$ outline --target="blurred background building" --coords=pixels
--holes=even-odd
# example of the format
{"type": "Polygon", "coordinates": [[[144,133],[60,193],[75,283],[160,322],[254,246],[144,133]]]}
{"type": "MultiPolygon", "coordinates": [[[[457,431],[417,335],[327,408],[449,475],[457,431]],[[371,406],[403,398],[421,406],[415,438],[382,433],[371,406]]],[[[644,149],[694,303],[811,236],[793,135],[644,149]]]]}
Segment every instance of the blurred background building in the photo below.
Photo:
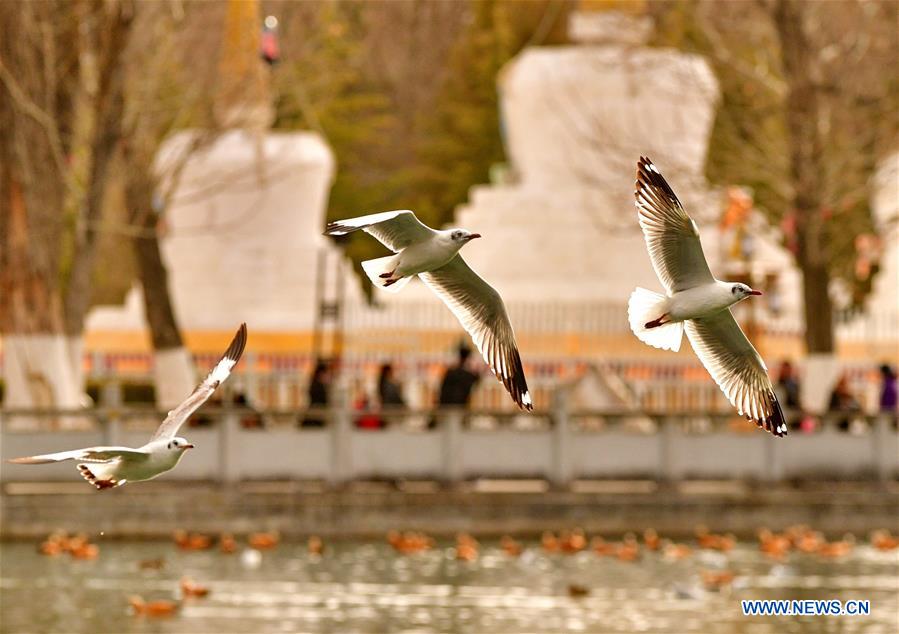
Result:
{"type": "MultiPolygon", "coordinates": [[[[417,281],[396,296],[380,293],[358,276],[358,262],[384,250],[365,234],[335,241],[320,235],[327,220],[407,206],[433,226],[461,225],[486,235],[463,255],[506,298],[538,407],[547,408],[557,387],[593,371],[604,386],[588,400],[595,405],[678,412],[697,406],[731,410],[689,349],[670,355],[644,346],[628,332],[625,305],[634,286],[657,287],[633,211],[634,163],[641,154],[654,158],[700,225],[707,257],[717,275],[765,290],[764,300],[743,303],[734,310],[774,373],[783,360],[793,361],[804,379],[803,406],[820,413],[841,370],[866,410],[876,409],[880,387],[878,364],[899,362],[896,155],[885,118],[839,110],[886,89],[877,78],[859,73],[832,95],[818,95],[833,117],[851,115],[858,142],[866,142],[866,162],[842,166],[844,136],[828,138],[820,170],[828,175],[818,208],[799,211],[787,159],[802,154],[782,128],[793,112],[784,95],[803,87],[771,39],[789,25],[760,9],[730,7],[720,14],[684,2],[496,2],[405,5],[234,2],[183,12],[169,7],[136,13],[137,27],[120,16],[118,27],[144,47],[117,71],[128,79],[140,67],[157,81],[104,82],[122,102],[121,165],[116,170],[114,149],[84,146],[95,162],[75,163],[70,179],[110,161],[108,188],[97,174],[97,195],[64,203],[84,211],[59,283],[62,331],[31,335],[32,324],[7,327],[1,340],[6,406],[78,405],[110,378],[145,385],[161,407],[177,402],[238,322],[247,321],[252,334],[244,372],[248,402],[258,407],[302,407],[318,359],[337,359],[336,385],[374,403],[380,365],[392,361],[405,402],[416,408],[435,405],[441,376],[465,335],[448,310],[417,281]]],[[[830,13],[810,9],[809,17],[828,27],[851,18],[872,31],[872,56],[889,54],[889,37],[876,30],[873,9],[853,13],[846,7],[830,13]]],[[[499,383],[481,381],[473,395],[475,407],[510,408],[499,383]]],[[[98,51],[83,54],[86,76],[98,51]]],[[[101,68],[117,68],[113,50],[101,68]]],[[[84,117],[113,116],[102,108],[84,117]]]]}
{"type": "MultiPolygon", "coordinates": [[[[763,302],[738,306],[737,313],[771,366],[804,356],[802,278],[788,245],[789,224],[777,226],[755,204],[752,188],[711,184],[706,177],[712,130],[723,99],[713,64],[700,54],[658,45],[657,18],[633,3],[624,12],[587,6],[560,12],[551,28],[565,33],[561,44],[530,43],[495,69],[501,160],[487,164],[486,183],[474,182],[447,219],[415,206],[422,194],[394,195],[389,206],[415,208],[426,222],[469,227],[488,238],[467,248],[465,258],[506,297],[539,404],[547,406],[553,386],[599,363],[640,395],[686,371],[697,394],[717,393],[688,349],[675,356],[645,347],[629,334],[625,313],[626,298],[635,286],[657,287],[633,213],[633,164],[639,155],[650,155],[662,168],[701,227],[706,254],[714,271],[726,279],[743,280],[767,292],[763,302]]],[[[397,359],[411,404],[432,405],[441,370],[464,335],[449,312],[417,282],[396,296],[373,291],[353,272],[359,238],[348,251],[320,235],[326,217],[375,212],[382,208],[345,208],[341,170],[356,170],[350,158],[335,157],[328,131],[310,114],[315,130],[286,131],[273,99],[281,69],[259,60],[259,14],[243,7],[228,14],[218,69],[238,91],[219,86],[213,100],[219,132],[180,130],[165,141],[154,160],[163,184],[171,189],[159,220],[161,253],[168,270],[172,306],[190,352],[211,353],[236,322],[247,321],[251,328],[251,369],[276,375],[278,402],[260,392],[250,396],[259,405],[301,405],[314,357],[340,356],[348,383],[371,391],[380,362],[397,359]]],[[[879,268],[861,309],[848,310],[835,326],[837,357],[854,369],[854,379],[869,404],[877,396],[873,360],[897,362],[896,183],[894,154],[872,180],[872,217],[877,233],[859,237],[859,269],[879,268]]],[[[149,357],[146,314],[140,282],[134,283],[120,306],[100,304],[88,313],[85,332],[90,372],[132,373],[136,381],[154,368],[158,402],[173,403],[195,379],[187,350],[149,357]]],[[[483,381],[475,403],[506,408],[501,387],[483,381]]],[[[339,38],[353,38],[340,14],[321,13],[339,38]]],[[[686,388],[659,406],[684,407],[695,400],[686,388]]],[[[278,27],[265,30],[270,41],[280,35],[278,27]]],[[[836,281],[833,293],[853,293],[836,281]]],[[[826,384],[815,399],[821,410],[826,384]]]]}

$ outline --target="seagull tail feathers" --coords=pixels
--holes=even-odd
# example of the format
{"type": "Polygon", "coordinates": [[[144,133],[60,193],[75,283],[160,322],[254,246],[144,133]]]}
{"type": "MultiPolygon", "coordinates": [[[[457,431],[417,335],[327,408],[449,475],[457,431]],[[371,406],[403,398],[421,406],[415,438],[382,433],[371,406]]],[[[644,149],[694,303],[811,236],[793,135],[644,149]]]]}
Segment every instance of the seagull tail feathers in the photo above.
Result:
{"type": "Polygon", "coordinates": [[[81,463],[77,465],[78,470],[81,475],[86,481],[99,490],[120,486],[124,484],[126,480],[113,480],[109,475],[102,465],[89,465],[81,463]]]}
{"type": "Polygon", "coordinates": [[[360,264],[366,274],[375,286],[390,292],[397,293],[410,281],[412,276],[403,277],[391,282],[391,278],[381,276],[390,274],[396,267],[397,263],[397,257],[395,255],[364,261],[360,264]]]}
{"type": "Polygon", "coordinates": [[[675,351],[679,350],[682,340],[684,328],[683,322],[673,322],[650,328],[646,328],[647,323],[657,320],[663,316],[667,309],[667,296],[638,287],[631,294],[628,305],[628,316],[630,327],[637,338],[649,345],[657,348],[675,351]]]}

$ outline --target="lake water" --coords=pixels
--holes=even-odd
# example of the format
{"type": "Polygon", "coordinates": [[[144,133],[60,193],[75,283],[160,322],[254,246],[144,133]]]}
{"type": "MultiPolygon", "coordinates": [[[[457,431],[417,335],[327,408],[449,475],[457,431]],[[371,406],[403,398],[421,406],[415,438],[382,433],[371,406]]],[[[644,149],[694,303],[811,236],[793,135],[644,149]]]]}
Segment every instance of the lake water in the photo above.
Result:
{"type": "Polygon", "coordinates": [[[814,556],[795,554],[781,564],[764,559],[753,544],[740,545],[728,554],[698,552],[686,560],[670,561],[652,552],[633,564],[584,552],[574,555],[546,554],[533,542],[519,559],[507,557],[494,542],[483,542],[479,559],[471,563],[456,561],[449,542],[432,551],[411,556],[396,555],[386,543],[346,542],[331,544],[322,558],[308,554],[303,544],[285,544],[262,554],[257,566],[245,554],[223,555],[216,550],[182,552],[168,542],[105,543],[99,538],[101,553],[95,562],[40,555],[32,543],[0,544],[0,629],[3,633],[120,634],[124,632],[246,634],[274,632],[402,632],[501,633],[545,632],[745,634],[843,632],[895,634],[899,629],[899,553],[883,553],[861,544],[846,560],[822,560],[814,556]],[[781,599],[868,599],[872,608],[869,616],[743,617],[740,599],[781,599]],[[178,614],[163,619],[130,615],[126,596],[137,593],[148,600],[176,598],[177,581],[184,574],[210,587],[208,598],[187,600],[178,614]],[[737,575],[732,588],[721,592],[704,590],[700,571],[728,569],[737,575]],[[139,570],[137,561],[162,557],[166,563],[162,570],[139,570]],[[588,595],[577,599],[568,595],[571,583],[588,588],[588,595]]]}

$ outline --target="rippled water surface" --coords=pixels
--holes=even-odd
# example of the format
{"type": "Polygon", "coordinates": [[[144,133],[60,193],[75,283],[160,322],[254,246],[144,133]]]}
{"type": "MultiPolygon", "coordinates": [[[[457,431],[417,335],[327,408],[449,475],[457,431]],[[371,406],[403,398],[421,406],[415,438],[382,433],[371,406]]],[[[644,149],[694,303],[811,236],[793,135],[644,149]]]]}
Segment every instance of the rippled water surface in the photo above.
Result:
{"type": "Polygon", "coordinates": [[[182,633],[351,632],[441,632],[504,633],[545,632],[755,634],[799,632],[899,632],[899,555],[859,546],[849,558],[834,561],[798,554],[779,564],[764,559],[752,545],[741,545],[727,555],[705,551],[675,563],[651,552],[635,563],[626,563],[585,552],[575,555],[546,555],[534,543],[516,560],[505,555],[495,543],[484,542],[477,562],[456,562],[450,543],[424,554],[400,556],[383,543],[345,542],[331,544],[323,557],[309,555],[302,544],[283,544],[254,562],[245,554],[224,555],[214,550],[181,552],[168,542],[103,543],[98,560],[80,562],[65,556],[50,558],[37,553],[34,544],[8,543],[0,545],[0,631],[7,633],[77,633],[116,634],[126,632],[182,633]],[[870,599],[871,615],[852,617],[742,617],[740,599],[870,599]],[[137,593],[148,600],[177,598],[177,580],[184,574],[210,587],[208,598],[187,600],[178,614],[163,619],[130,615],[126,596],[137,593]],[[703,589],[700,571],[729,569],[737,575],[733,587],[720,592],[703,589]],[[162,570],[138,570],[137,561],[162,557],[166,560],[162,570]],[[571,584],[588,588],[587,596],[575,598],[568,595],[571,584]]]}

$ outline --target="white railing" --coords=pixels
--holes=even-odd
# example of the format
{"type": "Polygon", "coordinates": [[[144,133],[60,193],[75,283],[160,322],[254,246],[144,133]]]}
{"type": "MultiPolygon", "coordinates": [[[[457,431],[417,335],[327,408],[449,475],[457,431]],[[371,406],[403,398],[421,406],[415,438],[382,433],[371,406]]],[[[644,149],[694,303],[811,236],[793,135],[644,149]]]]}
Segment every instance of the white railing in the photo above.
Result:
{"type": "MultiPolygon", "coordinates": [[[[560,391],[549,410],[529,415],[490,411],[398,411],[377,413],[392,422],[384,429],[360,429],[353,423],[366,413],[350,408],[346,398],[329,410],[255,410],[230,406],[203,409],[196,418],[210,419],[206,426],[186,426],[180,433],[197,445],[165,479],[218,481],[317,479],[337,485],[356,479],[436,479],[450,484],[475,477],[542,478],[561,488],[578,479],[615,478],[649,478],[664,482],[704,478],[745,479],[768,482],[797,478],[819,479],[864,478],[885,481],[899,477],[899,439],[894,415],[866,416],[864,433],[842,433],[830,419],[815,433],[798,433],[779,440],[730,415],[697,412],[663,416],[631,411],[574,411],[560,391]],[[320,419],[323,427],[303,427],[299,423],[303,418],[320,419]]],[[[96,445],[141,446],[149,437],[162,414],[148,409],[102,408],[64,412],[0,410],[0,459],[96,445]]],[[[2,463],[0,481],[72,480],[77,475],[70,463],[22,466],[2,463]]]]}

